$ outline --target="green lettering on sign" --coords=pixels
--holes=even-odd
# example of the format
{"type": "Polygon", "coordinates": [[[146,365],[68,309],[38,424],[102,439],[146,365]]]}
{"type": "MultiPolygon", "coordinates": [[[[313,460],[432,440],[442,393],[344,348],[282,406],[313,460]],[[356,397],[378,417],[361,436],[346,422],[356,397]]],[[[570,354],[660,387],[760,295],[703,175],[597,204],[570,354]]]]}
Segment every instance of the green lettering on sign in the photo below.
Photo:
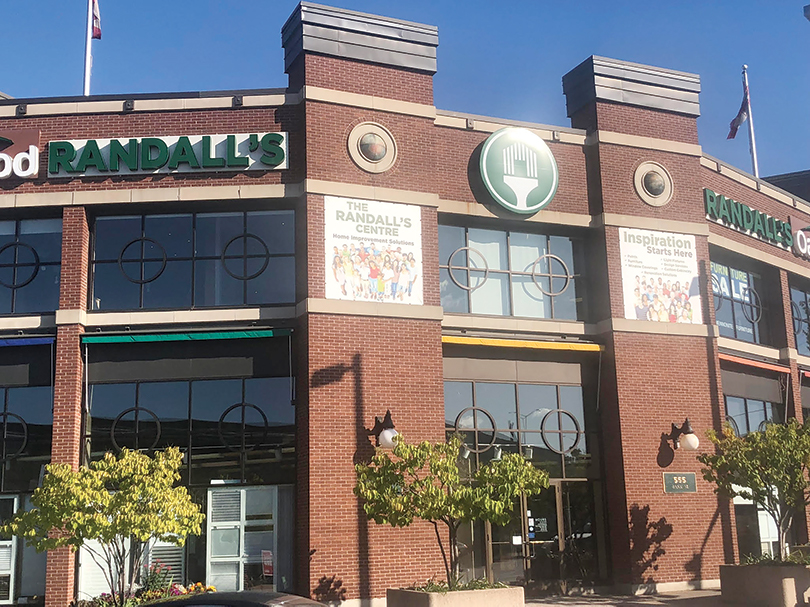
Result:
{"type": "Polygon", "coordinates": [[[200,165],[188,137],[183,136],[178,139],[178,141],[172,153],[168,165],[170,169],[175,170],[178,168],[179,164],[187,164],[193,168],[199,168],[200,165]]]}
{"type": "Polygon", "coordinates": [[[114,139],[110,141],[110,150],[109,165],[110,171],[118,171],[121,159],[130,171],[136,171],[138,168],[138,144],[137,139],[130,139],[126,148],[119,140],[114,139]]]}
{"type": "Polygon", "coordinates": [[[58,173],[61,167],[66,173],[75,173],[76,169],[70,163],[75,159],[76,153],[74,146],[69,141],[53,141],[48,144],[49,162],[49,173],[58,173]]]}
{"type": "Polygon", "coordinates": [[[166,144],[163,140],[156,138],[143,138],[141,142],[141,169],[148,170],[152,170],[157,169],[163,166],[168,162],[169,156],[168,148],[166,144]],[[153,155],[153,150],[157,150],[157,155],[153,155]]]}
{"type": "Polygon", "coordinates": [[[704,201],[706,210],[706,214],[715,219],[718,217],[717,205],[716,198],[716,194],[712,191],[705,187],[704,192],[704,201]]]}
{"type": "Polygon", "coordinates": [[[268,133],[263,136],[261,140],[261,149],[265,152],[260,159],[262,163],[271,166],[277,166],[284,161],[285,156],[283,148],[280,145],[284,139],[282,135],[277,133],[268,133]]]}
{"type": "Polygon", "coordinates": [[[202,168],[220,168],[225,166],[225,159],[211,155],[211,136],[202,136],[202,168]]]}
{"type": "Polygon", "coordinates": [[[107,172],[108,169],[97,144],[96,140],[88,140],[85,144],[76,166],[76,171],[82,173],[86,172],[89,167],[93,167],[102,172],[107,172]]]}
{"type": "Polygon", "coordinates": [[[228,167],[245,167],[249,166],[249,158],[245,157],[240,157],[236,155],[236,139],[234,135],[227,135],[227,147],[226,162],[228,167]]]}

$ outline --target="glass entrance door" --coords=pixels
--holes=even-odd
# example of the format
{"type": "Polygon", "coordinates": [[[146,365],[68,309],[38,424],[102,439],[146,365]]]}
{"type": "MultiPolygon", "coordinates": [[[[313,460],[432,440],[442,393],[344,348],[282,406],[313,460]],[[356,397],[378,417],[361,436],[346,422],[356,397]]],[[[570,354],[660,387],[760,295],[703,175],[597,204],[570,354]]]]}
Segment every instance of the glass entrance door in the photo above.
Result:
{"type": "MultiPolygon", "coordinates": [[[[0,536],[0,604],[4,603],[9,604],[14,602],[15,561],[16,561],[16,536],[0,536]]],[[[4,496],[0,498],[0,523],[5,523],[9,521],[17,510],[17,497],[4,496]]]]}
{"type": "Polygon", "coordinates": [[[538,495],[521,498],[516,505],[516,512],[509,526],[489,526],[490,575],[493,581],[525,585],[528,595],[565,592],[571,588],[592,586],[607,577],[604,533],[600,503],[597,499],[599,488],[598,483],[587,481],[572,481],[552,480],[549,487],[538,495]]]}

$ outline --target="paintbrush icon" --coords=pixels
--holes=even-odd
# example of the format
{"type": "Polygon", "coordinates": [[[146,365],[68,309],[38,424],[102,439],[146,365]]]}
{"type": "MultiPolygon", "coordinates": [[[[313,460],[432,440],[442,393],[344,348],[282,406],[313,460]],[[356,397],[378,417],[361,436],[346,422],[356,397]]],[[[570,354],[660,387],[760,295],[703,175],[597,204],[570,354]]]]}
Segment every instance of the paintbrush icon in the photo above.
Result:
{"type": "Polygon", "coordinates": [[[527,200],[530,193],[539,186],[537,160],[537,154],[522,142],[516,142],[503,150],[504,183],[510,188],[516,197],[516,209],[528,209],[527,200]]]}

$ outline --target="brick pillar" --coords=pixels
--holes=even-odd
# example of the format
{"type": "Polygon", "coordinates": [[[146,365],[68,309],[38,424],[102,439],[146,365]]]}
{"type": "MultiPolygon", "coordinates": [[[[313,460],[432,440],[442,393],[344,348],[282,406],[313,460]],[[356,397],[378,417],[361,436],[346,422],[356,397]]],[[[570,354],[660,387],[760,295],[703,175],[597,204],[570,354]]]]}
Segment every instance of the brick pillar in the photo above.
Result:
{"type": "MultiPolygon", "coordinates": [[[[81,336],[84,332],[84,326],[80,323],[86,308],[89,253],[89,231],[84,207],[64,208],[63,218],[61,283],[60,288],[60,307],[57,313],[57,329],[54,391],[52,463],[68,463],[76,470],[81,463],[82,410],[83,394],[83,368],[81,352],[81,336]]],[[[46,607],[65,607],[75,598],[75,553],[68,547],[48,552],[46,583],[46,607]]]]}

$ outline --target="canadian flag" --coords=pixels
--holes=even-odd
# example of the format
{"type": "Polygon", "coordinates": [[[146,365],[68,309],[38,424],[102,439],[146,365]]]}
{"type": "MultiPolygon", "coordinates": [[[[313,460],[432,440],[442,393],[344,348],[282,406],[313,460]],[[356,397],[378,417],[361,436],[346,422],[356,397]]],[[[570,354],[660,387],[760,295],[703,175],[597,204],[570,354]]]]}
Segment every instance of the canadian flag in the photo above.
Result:
{"type": "Polygon", "coordinates": [[[101,39],[101,29],[99,8],[98,4],[98,0],[92,0],[92,39],[101,39]]]}
{"type": "Polygon", "coordinates": [[[726,139],[734,139],[740,126],[749,118],[749,90],[744,80],[743,82],[743,99],[738,113],[732,121],[731,120],[729,133],[726,139]]]}

